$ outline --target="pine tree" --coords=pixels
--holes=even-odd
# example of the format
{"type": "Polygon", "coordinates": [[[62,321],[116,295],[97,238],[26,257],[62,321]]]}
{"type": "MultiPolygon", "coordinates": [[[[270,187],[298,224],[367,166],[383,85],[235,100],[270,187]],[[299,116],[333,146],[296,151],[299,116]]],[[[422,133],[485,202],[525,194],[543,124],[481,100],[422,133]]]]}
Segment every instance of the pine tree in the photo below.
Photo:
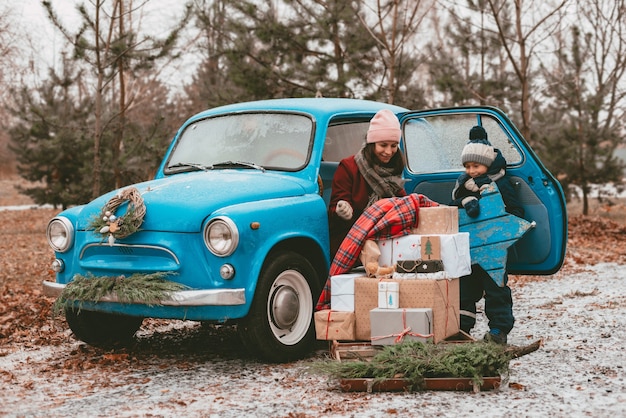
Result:
{"type": "Polygon", "coordinates": [[[198,26],[206,33],[205,59],[187,92],[195,91],[193,102],[203,102],[211,105],[234,101],[286,97],[311,97],[317,95],[329,97],[362,97],[376,91],[369,82],[379,60],[374,41],[358,20],[358,10],[353,2],[329,2],[321,0],[294,0],[282,2],[280,8],[275,7],[274,2],[262,3],[248,0],[218,1],[202,2],[196,15],[200,16],[198,26]],[[198,94],[205,96],[199,99],[198,94]]]}
{"type": "Polygon", "coordinates": [[[92,97],[85,93],[82,83],[83,77],[82,73],[75,69],[71,60],[65,58],[60,75],[50,69],[50,78],[39,88],[31,91],[26,85],[18,89],[12,89],[15,103],[11,110],[17,122],[10,132],[11,141],[10,148],[17,158],[19,174],[36,185],[22,190],[23,193],[31,197],[38,204],[51,204],[65,208],[72,204],[88,202],[90,196],[89,179],[91,146],[87,139],[89,135],[88,124],[93,112],[92,97]]]}

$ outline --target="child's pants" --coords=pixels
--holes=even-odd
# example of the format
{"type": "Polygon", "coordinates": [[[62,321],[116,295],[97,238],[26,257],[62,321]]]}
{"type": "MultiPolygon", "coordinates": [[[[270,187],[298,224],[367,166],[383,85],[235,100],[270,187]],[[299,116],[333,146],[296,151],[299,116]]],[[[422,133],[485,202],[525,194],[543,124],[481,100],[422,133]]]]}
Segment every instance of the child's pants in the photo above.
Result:
{"type": "Polygon", "coordinates": [[[506,334],[510,332],[514,324],[514,318],[512,308],[512,302],[511,289],[507,286],[508,276],[505,271],[504,278],[504,287],[498,286],[483,268],[476,264],[472,266],[472,274],[460,278],[460,326],[462,330],[468,333],[474,327],[476,320],[476,304],[484,295],[485,303],[485,313],[489,321],[489,329],[497,329],[506,334]]]}

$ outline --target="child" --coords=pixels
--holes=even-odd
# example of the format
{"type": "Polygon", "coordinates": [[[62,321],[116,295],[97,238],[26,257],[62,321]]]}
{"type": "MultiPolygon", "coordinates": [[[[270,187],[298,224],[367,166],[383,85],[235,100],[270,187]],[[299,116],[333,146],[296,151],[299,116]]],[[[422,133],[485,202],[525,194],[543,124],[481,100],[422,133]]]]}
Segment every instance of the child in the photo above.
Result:
{"type": "MultiPolygon", "coordinates": [[[[499,150],[494,148],[488,140],[486,131],[480,126],[475,126],[470,130],[469,137],[470,141],[464,148],[462,152],[462,161],[465,171],[457,180],[453,193],[453,200],[451,204],[464,208],[469,217],[476,218],[480,212],[480,192],[486,188],[491,182],[495,182],[501,194],[507,212],[520,217],[524,215],[523,208],[516,198],[513,188],[506,177],[506,161],[499,150]]],[[[461,330],[469,333],[476,323],[476,304],[483,296],[485,300],[485,313],[489,321],[489,332],[484,336],[485,340],[503,344],[507,344],[507,336],[514,324],[511,290],[507,285],[508,277],[505,271],[503,287],[499,287],[479,264],[474,264],[470,275],[462,277],[460,281],[460,310],[461,330]]]]}
{"type": "Polygon", "coordinates": [[[479,200],[480,194],[491,182],[495,182],[502,196],[507,212],[522,218],[524,214],[523,208],[516,198],[513,188],[506,177],[506,161],[500,151],[494,148],[488,141],[486,131],[480,126],[474,126],[470,131],[469,136],[470,142],[463,148],[461,159],[466,172],[460,175],[453,190],[453,201],[451,205],[465,208],[467,215],[473,218],[477,217],[480,212],[479,200]]]}

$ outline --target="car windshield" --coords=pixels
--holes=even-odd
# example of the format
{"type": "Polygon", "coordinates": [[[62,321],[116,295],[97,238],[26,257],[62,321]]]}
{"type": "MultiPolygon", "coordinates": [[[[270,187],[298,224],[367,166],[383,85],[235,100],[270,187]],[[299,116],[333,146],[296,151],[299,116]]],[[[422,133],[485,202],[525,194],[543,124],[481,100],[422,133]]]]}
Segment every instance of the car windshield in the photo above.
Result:
{"type": "Polygon", "coordinates": [[[310,152],[313,135],[313,120],[303,115],[283,113],[238,113],[230,115],[219,116],[200,120],[188,126],[181,134],[168,160],[165,172],[170,174],[183,171],[224,169],[225,168],[263,169],[293,171],[301,169],[306,163],[310,152]]]}

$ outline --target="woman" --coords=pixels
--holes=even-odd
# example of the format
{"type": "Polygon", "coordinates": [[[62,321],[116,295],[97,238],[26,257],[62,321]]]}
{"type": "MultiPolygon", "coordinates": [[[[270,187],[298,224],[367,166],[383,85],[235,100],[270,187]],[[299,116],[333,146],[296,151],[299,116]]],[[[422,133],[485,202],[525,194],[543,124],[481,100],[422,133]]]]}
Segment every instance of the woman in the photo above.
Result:
{"type": "Polygon", "coordinates": [[[366,144],[356,155],[345,158],[339,164],[333,178],[331,195],[328,213],[329,224],[331,259],[335,256],[336,251],[354,223],[368,206],[382,198],[387,198],[397,196],[406,196],[403,184],[402,174],[405,164],[402,153],[398,152],[401,133],[400,124],[394,113],[389,110],[385,109],[378,112],[370,122],[366,138],[366,144]]]}

